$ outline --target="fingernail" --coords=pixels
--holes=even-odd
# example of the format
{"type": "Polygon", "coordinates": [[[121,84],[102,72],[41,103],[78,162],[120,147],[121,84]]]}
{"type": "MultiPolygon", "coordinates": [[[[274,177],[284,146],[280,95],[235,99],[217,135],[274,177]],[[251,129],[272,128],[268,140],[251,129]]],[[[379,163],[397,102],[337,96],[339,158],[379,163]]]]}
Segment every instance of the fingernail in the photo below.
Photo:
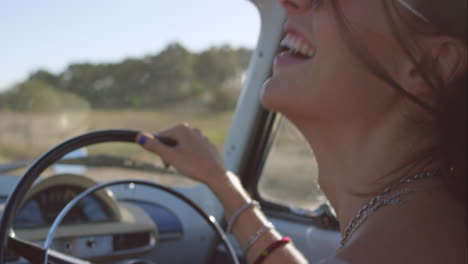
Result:
{"type": "Polygon", "coordinates": [[[140,145],[144,145],[147,141],[147,137],[143,135],[141,136],[140,137],[138,142],[140,145]]]}

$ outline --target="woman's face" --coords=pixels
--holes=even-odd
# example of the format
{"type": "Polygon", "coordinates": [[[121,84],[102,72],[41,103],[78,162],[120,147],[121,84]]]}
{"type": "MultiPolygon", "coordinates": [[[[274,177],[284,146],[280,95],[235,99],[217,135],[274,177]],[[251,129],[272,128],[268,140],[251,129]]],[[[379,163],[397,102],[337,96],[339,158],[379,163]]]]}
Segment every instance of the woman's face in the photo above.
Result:
{"type": "MultiPolygon", "coordinates": [[[[389,107],[393,105],[398,95],[395,90],[374,76],[351,51],[349,44],[343,37],[340,25],[338,23],[330,0],[279,0],[286,11],[288,17],[285,27],[286,36],[282,43],[282,47],[275,60],[273,77],[265,84],[262,98],[264,105],[268,108],[281,112],[294,121],[306,120],[347,121],[354,119],[374,116],[378,117],[382,112],[389,111],[389,107]]],[[[364,45],[366,51],[373,55],[385,66],[385,70],[392,75],[397,75],[399,70],[399,58],[402,53],[392,35],[386,20],[386,16],[380,1],[370,0],[339,0],[340,7],[353,31],[353,35],[359,40],[360,45],[364,45]]]]}

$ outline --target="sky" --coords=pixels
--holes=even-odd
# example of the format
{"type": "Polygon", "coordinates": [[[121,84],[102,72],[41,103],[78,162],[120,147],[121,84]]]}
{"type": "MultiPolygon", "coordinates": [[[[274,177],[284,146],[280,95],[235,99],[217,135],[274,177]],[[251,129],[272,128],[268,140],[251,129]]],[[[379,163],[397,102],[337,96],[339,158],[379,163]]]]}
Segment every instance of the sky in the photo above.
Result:
{"type": "Polygon", "coordinates": [[[86,62],[117,62],[129,57],[139,57],[149,54],[156,54],[168,44],[177,41],[190,50],[196,52],[214,45],[227,44],[237,47],[254,47],[260,30],[259,16],[253,4],[246,0],[98,0],[16,0],[0,2],[0,91],[26,78],[33,70],[44,69],[56,73],[61,72],[69,63],[86,62]]]}

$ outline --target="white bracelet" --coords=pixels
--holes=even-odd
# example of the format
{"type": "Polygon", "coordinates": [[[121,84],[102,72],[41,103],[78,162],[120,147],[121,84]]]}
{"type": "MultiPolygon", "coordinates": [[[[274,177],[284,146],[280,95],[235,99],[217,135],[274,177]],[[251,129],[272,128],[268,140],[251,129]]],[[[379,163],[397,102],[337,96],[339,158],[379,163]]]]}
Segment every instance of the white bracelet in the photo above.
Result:
{"type": "Polygon", "coordinates": [[[274,228],[273,224],[270,222],[268,223],[259,229],[252,235],[250,237],[245,248],[244,247],[243,251],[244,257],[246,253],[263,234],[269,231],[274,228]]]}
{"type": "Polygon", "coordinates": [[[244,204],[234,212],[228,222],[227,229],[226,227],[226,232],[231,233],[233,226],[240,214],[246,210],[251,207],[256,207],[260,209],[260,205],[257,200],[252,200],[249,202],[244,204]]]}

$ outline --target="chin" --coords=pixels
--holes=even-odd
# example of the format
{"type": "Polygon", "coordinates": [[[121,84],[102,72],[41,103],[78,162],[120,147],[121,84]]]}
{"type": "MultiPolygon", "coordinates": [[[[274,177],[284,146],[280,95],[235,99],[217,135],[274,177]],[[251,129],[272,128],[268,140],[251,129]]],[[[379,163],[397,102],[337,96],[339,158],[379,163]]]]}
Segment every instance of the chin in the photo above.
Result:
{"type": "Polygon", "coordinates": [[[273,79],[268,79],[264,84],[262,89],[261,92],[261,97],[262,105],[266,108],[273,111],[279,111],[279,109],[281,109],[280,105],[282,104],[284,100],[284,96],[281,96],[281,90],[285,90],[280,87],[275,87],[275,80],[273,79]]]}
{"type": "Polygon", "coordinates": [[[305,104],[303,103],[310,100],[303,100],[310,96],[307,91],[308,89],[303,85],[301,85],[301,80],[298,78],[284,78],[291,76],[286,76],[282,75],[275,75],[264,83],[261,95],[261,100],[264,107],[270,110],[285,114],[306,111],[310,104],[305,104]]]}

